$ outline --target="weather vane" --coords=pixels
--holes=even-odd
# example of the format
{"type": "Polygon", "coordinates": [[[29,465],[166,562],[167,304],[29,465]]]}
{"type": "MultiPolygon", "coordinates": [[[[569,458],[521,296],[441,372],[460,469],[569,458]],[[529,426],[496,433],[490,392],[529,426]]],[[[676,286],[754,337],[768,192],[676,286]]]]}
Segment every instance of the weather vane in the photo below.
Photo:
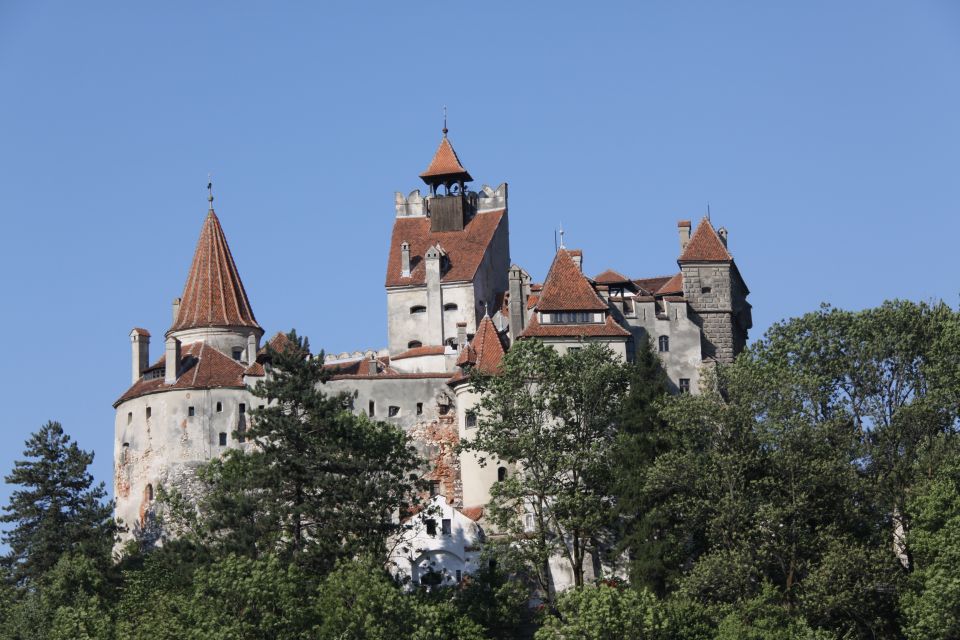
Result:
{"type": "Polygon", "coordinates": [[[207,187],[208,191],[208,201],[210,204],[211,211],[213,209],[212,205],[214,198],[212,192],[212,174],[208,173],[208,183],[207,187]]]}
{"type": "Polygon", "coordinates": [[[442,132],[445,137],[448,133],[447,122],[447,106],[443,104],[443,127],[442,132]]]}

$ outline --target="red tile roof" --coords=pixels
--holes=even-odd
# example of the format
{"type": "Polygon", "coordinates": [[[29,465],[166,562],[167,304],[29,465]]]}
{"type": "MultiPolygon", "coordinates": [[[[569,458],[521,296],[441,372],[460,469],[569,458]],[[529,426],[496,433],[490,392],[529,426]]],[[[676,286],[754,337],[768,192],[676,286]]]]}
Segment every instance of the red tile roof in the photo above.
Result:
{"type": "Polygon", "coordinates": [[[612,269],[608,269],[594,277],[595,282],[603,284],[615,284],[631,282],[631,280],[622,274],[612,269]]]}
{"type": "Polygon", "coordinates": [[[454,176],[461,178],[466,181],[471,181],[472,177],[462,165],[452,145],[445,133],[428,168],[419,176],[424,179],[431,177],[454,176]]]}
{"type": "Polygon", "coordinates": [[[132,332],[145,337],[150,337],[151,335],[149,331],[143,328],[137,327],[135,327],[132,331],[132,332]]]}
{"type": "Polygon", "coordinates": [[[385,286],[422,285],[425,281],[425,261],[423,257],[430,247],[439,244],[447,254],[449,268],[441,276],[442,282],[471,281],[476,273],[489,245],[506,214],[505,209],[475,214],[467,223],[462,231],[431,231],[430,217],[403,217],[395,219],[388,262],[385,286]],[[409,277],[402,277],[401,244],[406,241],[410,244],[411,272],[409,277]]]}
{"type": "Polygon", "coordinates": [[[255,362],[248,366],[244,373],[245,376],[261,377],[265,375],[265,369],[263,365],[259,362],[255,362]]]}
{"type": "Polygon", "coordinates": [[[657,291],[674,276],[658,276],[658,277],[638,279],[634,279],[633,282],[643,291],[650,295],[654,294],[657,291]]]}
{"type": "Polygon", "coordinates": [[[397,355],[391,356],[391,360],[397,360],[422,356],[437,355],[444,355],[446,347],[442,345],[436,345],[434,346],[423,346],[410,349],[397,355]]]}
{"type": "MultiPolygon", "coordinates": [[[[246,368],[243,363],[236,361],[203,342],[195,342],[187,345],[181,352],[180,375],[174,384],[166,385],[163,376],[147,379],[142,378],[135,383],[114,403],[114,407],[127,400],[144,395],[174,389],[245,388],[243,377],[246,368]]],[[[148,369],[153,370],[165,367],[165,355],[148,369]]]]}
{"type": "Polygon", "coordinates": [[[704,217],[696,229],[678,261],[683,262],[725,262],[732,261],[732,257],[707,218],[704,217]]]}
{"type": "Polygon", "coordinates": [[[612,316],[607,315],[605,323],[579,324],[540,324],[535,313],[531,318],[528,325],[521,334],[520,338],[542,337],[630,337],[631,333],[616,323],[612,316]]]}
{"type": "Polygon", "coordinates": [[[170,330],[175,331],[208,326],[242,326],[259,328],[217,216],[211,209],[204,222],[180,304],[177,318],[170,330]]]}
{"type": "Polygon", "coordinates": [[[672,277],[657,290],[655,291],[656,295],[663,295],[675,293],[683,293],[683,278],[682,273],[677,273],[672,277]]]}
{"type": "Polygon", "coordinates": [[[537,303],[537,309],[541,311],[600,311],[605,310],[609,307],[596,293],[591,284],[574,262],[569,250],[561,248],[557,252],[544,283],[542,292],[537,303]]]}
{"type": "Polygon", "coordinates": [[[475,522],[479,521],[483,517],[484,511],[484,506],[474,506],[472,507],[467,507],[463,508],[461,512],[469,519],[475,522]]]}
{"type": "Polygon", "coordinates": [[[473,339],[469,343],[461,352],[457,362],[459,366],[469,365],[485,373],[491,374],[497,371],[505,352],[498,331],[489,316],[484,316],[473,339]]]}

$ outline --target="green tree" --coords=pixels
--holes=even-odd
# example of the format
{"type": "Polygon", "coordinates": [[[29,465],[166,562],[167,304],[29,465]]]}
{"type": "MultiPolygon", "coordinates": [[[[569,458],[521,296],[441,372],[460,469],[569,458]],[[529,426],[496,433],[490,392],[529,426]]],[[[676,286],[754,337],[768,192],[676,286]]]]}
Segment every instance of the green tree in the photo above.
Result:
{"type": "Polygon", "coordinates": [[[478,425],[475,438],[462,447],[475,452],[483,459],[494,458],[516,466],[514,474],[491,488],[490,516],[503,540],[522,552],[523,562],[546,594],[552,592],[548,558],[556,554],[567,559],[576,585],[584,585],[584,565],[589,555],[599,560],[604,537],[612,522],[612,452],[617,440],[620,400],[628,385],[626,369],[607,348],[594,344],[561,356],[556,350],[538,341],[522,341],[514,345],[503,359],[498,375],[473,375],[473,386],[480,395],[478,425]]]}
{"type": "Polygon", "coordinates": [[[21,487],[12,493],[0,522],[12,526],[0,538],[10,549],[4,560],[14,581],[21,584],[35,582],[55,565],[63,554],[70,551],[101,559],[108,559],[113,541],[113,528],[110,519],[110,507],[104,501],[106,495],[103,484],[95,485],[88,469],[95,454],[80,449],[64,432],[60,424],[50,421],[27,440],[24,454],[27,459],[15,461],[14,470],[4,478],[7,483],[21,487]]]}
{"type": "Polygon", "coordinates": [[[420,462],[405,433],[397,427],[356,415],[349,409],[349,399],[339,395],[326,395],[321,388],[328,377],[321,358],[310,355],[308,342],[291,332],[282,350],[267,349],[272,362],[267,379],[252,390],[267,402],[265,408],[254,411],[245,437],[255,445],[245,451],[236,450],[209,466],[205,477],[211,489],[200,510],[204,521],[195,527],[205,535],[205,541],[229,551],[249,554],[276,553],[320,574],[330,570],[338,558],[382,551],[388,537],[398,529],[394,514],[408,507],[415,494],[416,482],[409,478],[420,462]]]}
{"type": "Polygon", "coordinates": [[[557,615],[548,615],[542,627],[535,635],[535,640],[563,640],[575,638],[582,640],[620,640],[624,638],[639,640],[648,640],[666,637],[665,632],[666,623],[659,604],[653,594],[645,590],[637,590],[600,584],[596,587],[573,589],[561,594],[557,601],[557,615]]]}

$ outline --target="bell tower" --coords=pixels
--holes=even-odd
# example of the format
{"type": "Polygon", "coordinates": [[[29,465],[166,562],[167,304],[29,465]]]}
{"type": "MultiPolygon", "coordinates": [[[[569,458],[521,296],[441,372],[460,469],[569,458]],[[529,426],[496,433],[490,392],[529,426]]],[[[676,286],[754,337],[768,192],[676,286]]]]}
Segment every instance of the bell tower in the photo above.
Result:
{"type": "Polygon", "coordinates": [[[426,200],[427,212],[431,219],[431,231],[462,231],[466,222],[475,210],[475,198],[471,199],[466,192],[465,183],[472,181],[472,177],[461,163],[448,137],[448,131],[445,120],[442,132],[443,136],[436,152],[429,166],[420,176],[430,189],[430,194],[426,200]]]}

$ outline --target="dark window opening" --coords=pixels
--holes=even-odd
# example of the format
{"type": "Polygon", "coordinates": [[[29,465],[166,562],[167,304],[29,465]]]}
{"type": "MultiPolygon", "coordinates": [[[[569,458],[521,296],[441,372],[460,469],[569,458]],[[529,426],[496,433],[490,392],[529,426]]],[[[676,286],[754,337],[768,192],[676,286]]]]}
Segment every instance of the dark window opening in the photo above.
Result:
{"type": "Polygon", "coordinates": [[[232,355],[234,360],[239,361],[242,359],[243,352],[243,348],[233,348],[232,351],[232,355]]]}
{"type": "Polygon", "coordinates": [[[462,578],[462,571],[458,569],[457,571],[456,569],[456,582],[461,582],[462,578]]]}
{"type": "Polygon", "coordinates": [[[701,293],[706,294],[707,294],[711,293],[712,289],[710,286],[705,286],[701,288],[701,293]]]}
{"type": "Polygon", "coordinates": [[[146,407],[146,412],[145,410],[146,418],[149,420],[151,418],[152,412],[152,408],[150,407],[146,407]]]}
{"type": "Polygon", "coordinates": [[[190,417],[194,417],[195,415],[195,409],[193,406],[189,406],[188,409],[188,416],[190,417]]]}
{"type": "Polygon", "coordinates": [[[422,305],[418,305],[410,307],[410,313],[413,314],[425,313],[426,311],[426,307],[422,305]]]}
{"type": "Polygon", "coordinates": [[[400,407],[398,406],[389,406],[388,409],[388,416],[391,417],[395,417],[399,415],[400,411],[400,407]]]}
{"type": "Polygon", "coordinates": [[[423,411],[423,404],[422,402],[418,402],[417,404],[416,402],[416,415],[422,415],[423,411]]]}
{"type": "Polygon", "coordinates": [[[438,411],[440,415],[446,415],[449,411],[450,406],[447,404],[440,404],[438,407],[438,411]]]}
{"type": "Polygon", "coordinates": [[[219,445],[222,446],[226,446],[227,444],[227,433],[223,432],[219,432],[219,445]]]}
{"type": "Polygon", "coordinates": [[[581,347],[570,347],[568,350],[569,353],[575,353],[580,351],[581,349],[581,347]]]}
{"type": "Polygon", "coordinates": [[[217,402],[216,405],[216,411],[218,412],[222,412],[222,404],[221,402],[217,402]]]}
{"type": "Polygon", "coordinates": [[[498,468],[497,473],[498,477],[496,481],[501,482],[505,480],[507,476],[507,468],[502,466],[498,468]]]}
{"type": "Polygon", "coordinates": [[[147,501],[152,502],[154,499],[154,492],[152,484],[147,484],[144,491],[144,496],[147,501]]]}
{"type": "Polygon", "coordinates": [[[455,311],[458,309],[458,305],[455,303],[448,303],[443,306],[443,310],[446,311],[455,311]]]}
{"type": "Polygon", "coordinates": [[[130,423],[131,425],[133,413],[132,412],[128,412],[127,417],[127,422],[128,426],[130,423]]]}
{"type": "Polygon", "coordinates": [[[430,483],[430,493],[431,497],[435,496],[440,494],[440,481],[436,480],[432,480],[430,483]]]}
{"type": "Polygon", "coordinates": [[[679,389],[681,393],[690,393],[690,380],[685,378],[679,378],[679,389]]]}
{"type": "Polygon", "coordinates": [[[475,413],[469,410],[465,415],[465,428],[473,428],[477,426],[477,417],[475,413]]]}
{"type": "Polygon", "coordinates": [[[239,415],[237,433],[238,443],[245,443],[246,419],[246,407],[245,403],[239,403],[239,415]]]}
{"type": "Polygon", "coordinates": [[[258,410],[260,410],[264,409],[264,405],[262,404],[261,404],[257,406],[258,410]]]}
{"type": "Polygon", "coordinates": [[[129,456],[129,443],[122,443],[121,462],[124,463],[128,462],[129,456]]]}
{"type": "Polygon", "coordinates": [[[590,312],[558,312],[545,314],[547,323],[564,324],[589,323],[594,322],[594,314],[590,312]]]}
{"type": "Polygon", "coordinates": [[[450,536],[452,532],[451,520],[445,518],[441,520],[441,534],[450,536]]]}
{"type": "Polygon", "coordinates": [[[415,340],[408,342],[407,348],[410,349],[418,348],[422,346],[422,342],[415,340]]]}
{"type": "Polygon", "coordinates": [[[375,401],[371,400],[370,400],[368,404],[368,415],[372,418],[375,414],[375,401]]]}
{"type": "Polygon", "coordinates": [[[658,340],[658,347],[660,352],[669,352],[669,336],[660,336],[658,340]]]}
{"type": "Polygon", "coordinates": [[[436,521],[433,519],[429,519],[425,521],[427,535],[432,536],[436,536],[436,521]]]}

